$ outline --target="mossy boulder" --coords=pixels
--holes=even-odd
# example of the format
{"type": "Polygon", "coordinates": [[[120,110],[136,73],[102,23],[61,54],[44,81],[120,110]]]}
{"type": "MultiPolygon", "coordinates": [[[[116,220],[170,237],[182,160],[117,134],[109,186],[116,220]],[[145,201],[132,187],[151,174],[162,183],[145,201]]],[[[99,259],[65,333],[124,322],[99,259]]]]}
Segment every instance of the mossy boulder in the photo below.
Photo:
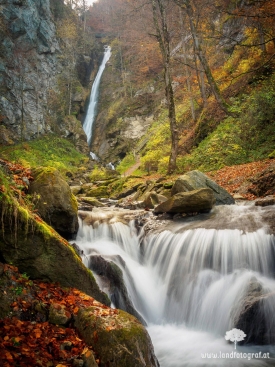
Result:
{"type": "Polygon", "coordinates": [[[165,196],[157,194],[155,191],[150,191],[152,192],[148,192],[145,194],[143,202],[141,204],[142,207],[152,209],[159,204],[166,201],[167,199],[165,196]]]}
{"type": "Polygon", "coordinates": [[[90,295],[105,304],[109,304],[110,302],[106,294],[100,291],[91,271],[87,269],[68,242],[57,233],[38,216],[29,212],[26,208],[22,207],[12,195],[7,193],[1,194],[0,208],[2,215],[2,226],[0,234],[0,257],[4,262],[12,264],[18,267],[21,273],[26,273],[33,279],[39,279],[44,281],[59,282],[61,286],[68,287],[74,287],[90,295]]]}
{"type": "Polygon", "coordinates": [[[108,188],[107,186],[98,186],[100,187],[95,187],[91,188],[85,192],[86,194],[86,196],[98,198],[105,198],[109,197],[108,188]]]}
{"type": "Polygon", "coordinates": [[[92,206],[99,207],[104,207],[104,203],[103,205],[100,201],[93,197],[80,197],[79,200],[84,203],[89,204],[92,206]]]}
{"type": "Polygon", "coordinates": [[[30,185],[29,192],[33,197],[33,201],[35,202],[35,206],[43,220],[52,226],[58,233],[67,238],[76,233],[78,229],[77,206],[77,202],[71,191],[69,186],[57,169],[46,167],[40,167],[32,171],[33,180],[30,185]]]}
{"type": "Polygon", "coordinates": [[[105,311],[96,306],[80,309],[77,315],[75,325],[86,343],[93,347],[93,349],[100,360],[100,367],[155,367],[159,366],[158,362],[154,354],[152,343],[150,338],[144,326],[134,317],[121,310],[117,310],[116,314],[109,315],[110,313],[108,309],[105,311]]]}
{"type": "Polygon", "coordinates": [[[200,189],[198,190],[194,190],[189,192],[185,192],[179,193],[171,197],[171,198],[155,207],[154,211],[156,214],[165,213],[184,213],[205,212],[209,212],[212,208],[215,203],[215,198],[212,189],[200,189]]]}
{"type": "Polygon", "coordinates": [[[235,202],[234,198],[224,189],[201,172],[196,170],[186,173],[178,178],[175,182],[171,190],[171,196],[179,193],[191,191],[203,188],[211,189],[215,197],[216,201],[216,205],[225,205],[234,204],[235,202]]]}

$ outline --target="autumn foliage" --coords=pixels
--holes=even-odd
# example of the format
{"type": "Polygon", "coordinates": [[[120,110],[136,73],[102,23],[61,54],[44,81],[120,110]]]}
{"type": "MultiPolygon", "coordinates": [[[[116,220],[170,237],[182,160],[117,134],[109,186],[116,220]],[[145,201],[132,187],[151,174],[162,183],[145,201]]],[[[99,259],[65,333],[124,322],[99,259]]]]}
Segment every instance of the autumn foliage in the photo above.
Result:
{"type": "MultiPolygon", "coordinates": [[[[74,327],[74,319],[80,308],[94,306],[94,314],[99,317],[113,316],[117,315],[118,311],[101,304],[89,296],[75,289],[63,289],[56,284],[50,284],[42,282],[29,280],[26,274],[20,275],[15,267],[5,264],[0,264],[0,293],[3,300],[9,307],[9,316],[0,321],[0,365],[4,367],[13,367],[18,366],[22,367],[37,366],[48,367],[55,366],[75,366],[75,360],[86,360],[92,352],[90,347],[86,345],[79,335],[74,327]],[[62,309],[67,318],[66,322],[63,326],[53,324],[48,312],[53,307],[57,312],[62,309]]],[[[97,357],[95,362],[100,363],[97,357]]],[[[113,326],[109,326],[110,330],[113,326]]]]}

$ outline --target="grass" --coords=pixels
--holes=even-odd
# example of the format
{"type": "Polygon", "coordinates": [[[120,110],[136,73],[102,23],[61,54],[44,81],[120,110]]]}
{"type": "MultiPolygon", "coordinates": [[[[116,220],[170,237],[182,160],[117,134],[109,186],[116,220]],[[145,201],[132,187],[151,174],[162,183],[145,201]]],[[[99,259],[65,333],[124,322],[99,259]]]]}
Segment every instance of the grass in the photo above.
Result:
{"type": "Polygon", "coordinates": [[[61,173],[78,171],[80,166],[85,164],[90,159],[77,151],[71,142],[65,139],[53,135],[49,135],[32,141],[26,142],[11,146],[0,147],[0,157],[15,163],[19,163],[26,167],[30,167],[47,166],[57,168],[61,173]]]}

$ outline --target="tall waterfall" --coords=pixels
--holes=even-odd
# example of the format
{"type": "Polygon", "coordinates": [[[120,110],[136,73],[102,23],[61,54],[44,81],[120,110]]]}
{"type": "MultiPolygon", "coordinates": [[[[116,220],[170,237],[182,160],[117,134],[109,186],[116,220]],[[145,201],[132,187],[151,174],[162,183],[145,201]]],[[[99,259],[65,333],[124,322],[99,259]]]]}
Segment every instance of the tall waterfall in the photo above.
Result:
{"type": "MultiPolygon", "coordinates": [[[[252,284],[258,286],[265,295],[275,292],[274,272],[275,268],[275,236],[263,228],[253,231],[236,229],[202,228],[191,229],[185,226],[174,234],[168,230],[144,236],[142,232],[138,234],[133,222],[126,224],[116,219],[115,215],[90,212],[91,218],[88,222],[80,220],[80,227],[77,238],[77,243],[85,253],[86,266],[89,266],[89,257],[95,254],[99,254],[108,260],[114,261],[121,267],[129,294],[136,309],[146,321],[161,367],[165,367],[244,366],[275,366],[275,359],[234,359],[203,358],[204,353],[220,355],[220,353],[231,353],[235,348],[224,339],[225,333],[234,327],[234,321],[252,284]]],[[[275,323],[275,306],[273,297],[262,312],[267,312],[270,322],[269,329],[271,341],[274,345],[275,323]]],[[[238,346],[238,350],[244,353],[267,352],[274,355],[274,347],[270,346],[238,346]]],[[[239,217],[239,224],[246,223],[248,218],[253,220],[248,206],[236,207],[235,215],[239,217]]],[[[262,208],[253,214],[255,219],[262,214],[262,208]]],[[[226,215],[226,205],[219,214],[226,215]]],[[[262,325],[254,325],[254,330],[260,330],[262,325]]],[[[228,209],[232,216],[232,205],[228,209]]]]}
{"type": "Polygon", "coordinates": [[[111,54],[111,49],[109,46],[105,46],[105,50],[103,59],[95,79],[92,87],[88,108],[85,119],[83,124],[83,128],[86,134],[87,138],[88,145],[90,145],[91,144],[92,134],[93,123],[95,119],[97,110],[96,109],[98,100],[98,96],[100,81],[105,68],[106,64],[110,58],[111,54]]]}

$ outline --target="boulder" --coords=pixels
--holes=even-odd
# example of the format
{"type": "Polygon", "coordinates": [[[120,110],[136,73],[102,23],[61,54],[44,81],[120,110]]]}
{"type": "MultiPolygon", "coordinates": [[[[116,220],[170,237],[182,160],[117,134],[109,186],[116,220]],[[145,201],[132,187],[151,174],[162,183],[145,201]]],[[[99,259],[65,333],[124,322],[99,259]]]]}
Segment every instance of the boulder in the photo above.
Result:
{"type": "Polygon", "coordinates": [[[114,310],[111,315],[109,309],[103,310],[95,305],[87,308],[81,308],[76,317],[75,325],[82,337],[88,345],[92,346],[93,350],[100,360],[100,366],[105,367],[158,367],[159,365],[155,356],[151,340],[144,326],[134,317],[121,310],[114,310]]]}
{"type": "Polygon", "coordinates": [[[215,203],[215,198],[212,190],[204,188],[204,189],[195,190],[187,192],[182,192],[177,194],[173,196],[169,199],[155,207],[154,212],[155,214],[166,213],[184,213],[205,212],[209,212],[212,208],[215,203]]]}
{"type": "Polygon", "coordinates": [[[212,190],[214,194],[216,201],[216,205],[226,205],[235,203],[234,199],[228,192],[206,176],[200,171],[195,170],[187,173],[179,177],[175,182],[171,190],[171,195],[177,194],[181,192],[186,192],[203,188],[208,188],[212,190]]]}
{"type": "Polygon", "coordinates": [[[104,203],[103,205],[100,201],[93,197],[80,197],[79,200],[84,203],[88,204],[94,207],[104,207],[104,203]]]}
{"type": "Polygon", "coordinates": [[[266,293],[261,283],[254,279],[252,279],[248,287],[247,293],[242,302],[241,306],[238,308],[238,312],[234,319],[234,323],[235,327],[242,330],[246,335],[245,340],[239,344],[242,344],[270,345],[275,343],[275,337],[274,332],[275,322],[271,315],[274,315],[275,309],[275,293],[266,293]]]}
{"type": "Polygon", "coordinates": [[[90,197],[101,198],[105,198],[109,197],[108,188],[107,186],[98,186],[100,187],[95,187],[91,188],[85,192],[86,196],[90,197]]]}
{"type": "Polygon", "coordinates": [[[167,199],[165,196],[157,194],[155,191],[150,191],[152,192],[148,192],[145,194],[143,202],[141,203],[141,207],[152,209],[157,205],[167,200],[167,199]]]}
{"type": "Polygon", "coordinates": [[[33,180],[30,185],[29,192],[33,197],[33,201],[42,219],[50,225],[59,233],[64,237],[67,238],[76,233],[78,229],[77,202],[74,196],[71,192],[70,187],[61,175],[56,169],[47,167],[41,167],[32,171],[33,180]]]}
{"type": "Polygon", "coordinates": [[[67,241],[63,238],[41,219],[38,215],[30,213],[25,207],[20,206],[16,200],[9,193],[2,193],[0,204],[0,210],[2,214],[1,220],[0,245],[0,258],[6,263],[16,265],[21,273],[27,273],[31,279],[39,279],[43,281],[58,282],[64,287],[74,287],[84,292],[105,304],[109,304],[110,302],[106,294],[100,291],[99,288],[91,271],[85,267],[81,260],[67,241]]]}
{"type": "MultiPolygon", "coordinates": [[[[136,311],[130,298],[126,287],[124,283],[123,274],[122,270],[113,261],[109,261],[105,260],[102,256],[98,255],[94,255],[90,257],[90,261],[89,265],[92,270],[97,274],[102,277],[107,278],[109,285],[109,296],[111,300],[115,307],[123,310],[129,313],[137,318],[141,322],[146,326],[146,323],[140,314],[136,311]]],[[[119,259],[120,263],[125,267],[125,264],[121,257],[119,259]]]]}

